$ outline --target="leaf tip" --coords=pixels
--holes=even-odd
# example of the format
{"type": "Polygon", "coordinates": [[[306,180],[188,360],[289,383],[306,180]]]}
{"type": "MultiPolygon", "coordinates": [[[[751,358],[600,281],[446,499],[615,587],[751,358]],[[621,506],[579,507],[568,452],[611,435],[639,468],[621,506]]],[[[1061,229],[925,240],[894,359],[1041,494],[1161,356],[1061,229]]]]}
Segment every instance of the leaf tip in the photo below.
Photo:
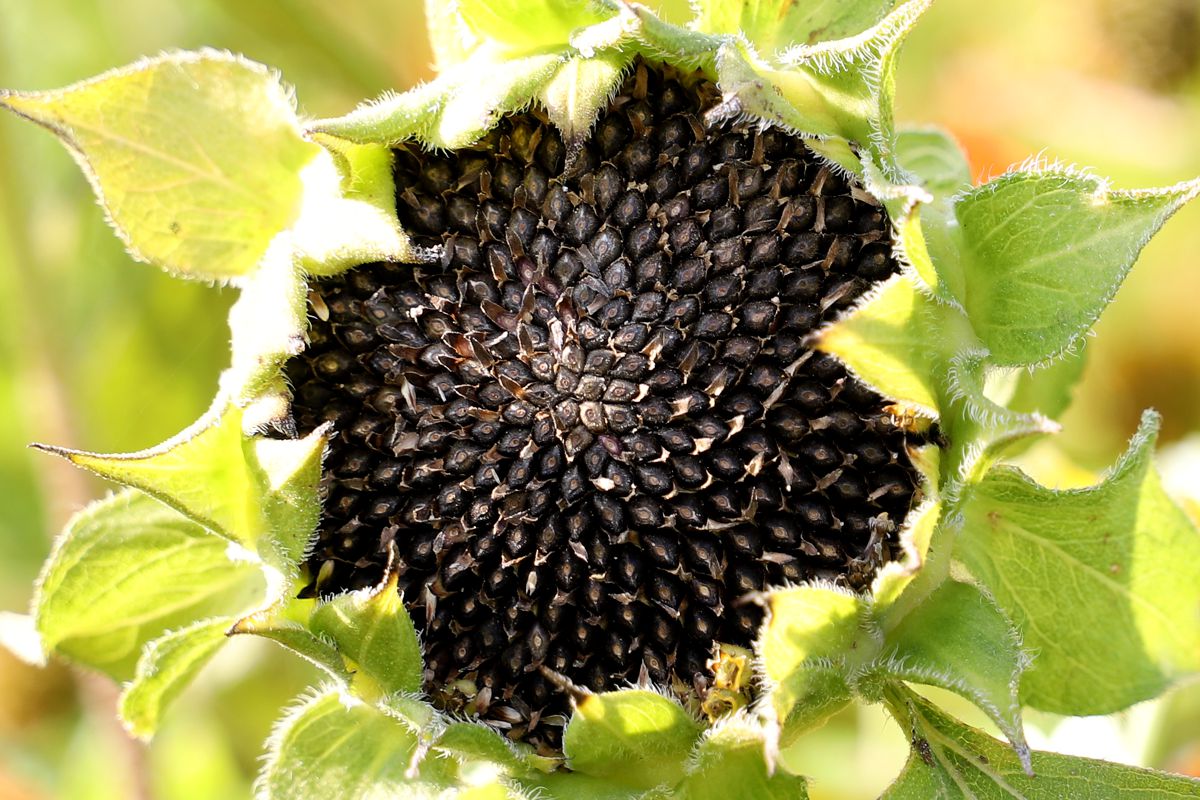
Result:
{"type": "Polygon", "coordinates": [[[1032,762],[1032,751],[1026,742],[1022,738],[1021,742],[1011,743],[1021,765],[1022,769],[1026,776],[1032,778],[1036,777],[1032,762]]]}
{"type": "Polygon", "coordinates": [[[226,631],[225,636],[230,637],[241,635],[251,635],[259,633],[271,627],[274,608],[267,608],[238,618],[226,631]]]}
{"type": "Polygon", "coordinates": [[[82,454],[82,452],[59,446],[36,442],[32,442],[26,446],[34,450],[63,458],[74,463],[78,463],[77,458],[82,454]]]}
{"type": "Polygon", "coordinates": [[[104,468],[113,462],[124,460],[131,460],[141,454],[123,454],[103,455],[86,451],[34,442],[29,444],[29,448],[55,456],[59,457],[77,466],[95,473],[107,479],[120,481],[104,468]]]}
{"type": "MultiPolygon", "coordinates": [[[[1200,195],[1200,177],[1189,180],[1181,181],[1171,186],[1158,189],[1136,190],[1118,192],[1114,193],[1134,200],[1148,197],[1168,197],[1172,202],[1171,211],[1176,210],[1200,195]]],[[[3,95],[0,93],[0,103],[3,103],[3,95]]]]}
{"type": "Polygon", "coordinates": [[[1125,453],[1112,468],[1111,472],[1114,474],[1121,471],[1123,464],[1129,461],[1135,461],[1144,453],[1153,451],[1158,438],[1162,420],[1161,414],[1156,409],[1148,408],[1142,411],[1137,429],[1130,438],[1125,453]]]}
{"type": "Polygon", "coordinates": [[[0,108],[4,108],[19,116],[43,126],[49,126],[49,122],[45,114],[38,111],[40,97],[39,93],[5,89],[0,89],[0,108]]]}
{"type": "Polygon", "coordinates": [[[154,726],[131,708],[130,698],[132,685],[126,685],[119,698],[117,716],[122,728],[128,736],[143,744],[148,744],[153,740],[155,732],[154,726]]]}
{"type": "Polygon", "coordinates": [[[400,572],[400,559],[397,545],[394,540],[388,542],[387,547],[388,558],[384,574],[379,583],[369,590],[367,597],[368,603],[394,603],[399,594],[398,584],[400,572]]]}

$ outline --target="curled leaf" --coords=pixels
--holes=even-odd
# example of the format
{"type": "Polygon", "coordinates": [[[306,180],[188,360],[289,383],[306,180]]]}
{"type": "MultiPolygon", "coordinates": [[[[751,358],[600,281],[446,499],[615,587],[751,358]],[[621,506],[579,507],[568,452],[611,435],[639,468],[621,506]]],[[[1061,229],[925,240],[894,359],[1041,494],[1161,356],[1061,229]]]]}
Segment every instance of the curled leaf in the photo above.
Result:
{"type": "Polygon", "coordinates": [[[612,5],[588,0],[457,0],[456,6],[463,23],[478,37],[496,42],[510,52],[525,53],[565,45],[576,30],[596,24],[613,15],[615,11],[612,5]]]}
{"type": "Polygon", "coordinates": [[[56,448],[44,448],[118,483],[137,488],[235,544],[259,552],[271,565],[286,575],[293,570],[317,522],[318,504],[316,490],[327,430],[319,430],[299,440],[267,440],[245,435],[243,428],[243,411],[235,404],[215,409],[184,432],[155,448],[131,454],[104,455],[56,448]]]}
{"type": "Polygon", "coordinates": [[[955,204],[957,254],[944,253],[942,259],[960,259],[965,275],[965,296],[961,296],[974,328],[998,365],[1033,365],[1059,355],[1079,341],[1112,298],[1143,247],[1168,218],[1200,192],[1200,180],[1160,190],[1116,191],[1100,178],[1058,167],[1011,172],[960,197],[955,204]]]}
{"type": "Polygon", "coordinates": [[[302,207],[290,235],[298,265],[309,275],[335,274],[364,263],[387,261],[414,263],[425,260],[426,255],[417,251],[401,228],[395,212],[395,188],[392,175],[393,155],[387,148],[377,145],[355,145],[328,137],[320,137],[327,149],[312,161],[302,172],[304,187],[302,207]]]}
{"type": "Polygon", "coordinates": [[[996,469],[970,491],[963,509],[965,523],[956,554],[1018,627],[1027,648],[1037,656],[1022,681],[1022,700],[1035,707],[1066,714],[1103,714],[1152,697],[1179,680],[1200,670],[1200,533],[1165,493],[1151,462],[1158,421],[1155,415],[1147,412],[1129,450],[1102,484],[1081,490],[1057,491],[1043,487],[1013,468],[996,469]]]}
{"type": "Polygon", "coordinates": [[[761,53],[769,55],[783,48],[845,38],[858,34],[874,25],[895,6],[897,0],[822,0],[800,3],[793,0],[702,0],[694,3],[697,13],[691,27],[702,32],[745,36],[761,53]]]}
{"type": "Polygon", "coordinates": [[[618,52],[601,54],[591,58],[574,58],[563,64],[550,82],[542,89],[540,97],[553,123],[562,133],[565,142],[576,146],[591,129],[600,111],[619,86],[630,60],[627,55],[618,52]]]}
{"type": "Polygon", "coordinates": [[[992,601],[973,586],[948,579],[888,634],[884,657],[876,668],[878,672],[889,677],[942,688],[965,697],[985,712],[1001,728],[1028,771],[1029,749],[1025,741],[1018,693],[1021,674],[1029,663],[1012,626],[992,601]]]}
{"type": "Polygon", "coordinates": [[[902,168],[914,174],[921,185],[936,198],[946,198],[971,185],[970,165],[961,147],[949,133],[937,128],[906,128],[899,130],[897,138],[897,160],[902,168]]]}
{"type": "Polygon", "coordinates": [[[734,797],[754,798],[758,800],[804,800],[808,797],[805,779],[776,768],[772,769],[766,756],[769,738],[762,728],[746,718],[737,716],[708,731],[690,758],[687,774],[672,797],[681,800],[723,800],[734,797]]]}
{"type": "Polygon", "coordinates": [[[46,449],[115,482],[136,488],[167,504],[216,533],[250,550],[266,527],[265,515],[255,496],[254,485],[266,480],[246,457],[249,444],[243,435],[240,409],[234,407],[223,413],[210,413],[186,430],[159,446],[137,453],[108,455],[61,449],[46,449]]]}
{"type": "Polygon", "coordinates": [[[236,621],[228,631],[229,635],[256,635],[275,642],[326,673],[342,688],[348,689],[353,678],[340,653],[329,641],[317,635],[300,619],[308,615],[299,612],[298,606],[305,605],[303,601],[285,599],[265,609],[261,609],[236,621]]]}
{"type": "Polygon", "coordinates": [[[965,320],[956,310],[936,304],[919,291],[911,279],[902,275],[893,278],[877,288],[846,316],[818,332],[814,346],[837,356],[861,378],[889,397],[904,404],[920,415],[936,419],[948,405],[945,382],[950,361],[956,349],[969,345],[974,340],[965,320]]]}

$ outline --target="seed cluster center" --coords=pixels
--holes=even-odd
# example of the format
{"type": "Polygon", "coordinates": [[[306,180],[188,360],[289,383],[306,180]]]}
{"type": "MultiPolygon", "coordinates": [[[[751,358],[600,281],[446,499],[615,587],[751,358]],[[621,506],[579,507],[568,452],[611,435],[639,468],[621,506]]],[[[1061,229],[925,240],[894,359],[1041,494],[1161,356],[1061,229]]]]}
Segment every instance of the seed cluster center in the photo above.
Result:
{"type": "Polygon", "coordinates": [[[886,401],[806,344],[806,337],[895,270],[886,216],[874,199],[818,161],[796,137],[739,124],[706,125],[703,115],[716,99],[711,84],[640,64],[578,151],[569,155],[558,133],[537,111],[508,116],[478,146],[440,155],[409,146],[396,151],[397,214],[406,230],[435,256],[428,264],[369,264],[313,286],[310,344],[287,368],[301,431],[331,420],[336,431],[326,466],[321,531],[309,565],[310,593],[329,594],[377,582],[393,546],[399,555],[400,589],[423,639],[427,692],[443,707],[476,713],[514,736],[554,746],[569,702],[542,668],[596,691],[647,678],[694,702],[704,697],[715,643],[750,646],[763,614],[752,598],[765,587],[822,578],[860,589],[896,550],[896,527],[913,501],[917,479],[907,453],[906,434],[885,411],[886,401]]]}

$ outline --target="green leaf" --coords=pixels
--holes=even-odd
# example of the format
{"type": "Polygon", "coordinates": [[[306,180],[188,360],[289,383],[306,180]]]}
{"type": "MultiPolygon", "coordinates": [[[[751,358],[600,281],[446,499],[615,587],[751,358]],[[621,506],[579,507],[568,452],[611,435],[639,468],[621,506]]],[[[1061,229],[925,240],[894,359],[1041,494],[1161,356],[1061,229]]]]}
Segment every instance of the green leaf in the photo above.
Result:
{"type": "MultiPolygon", "coordinates": [[[[752,114],[811,136],[841,137],[875,149],[891,173],[894,138],[892,126],[892,78],[897,47],[930,0],[910,0],[860,35],[826,45],[793,47],[782,61],[763,60],[744,39],[690,30],[664,22],[647,8],[634,4],[598,3],[588,6],[580,0],[540,0],[531,5],[513,0],[472,0],[459,6],[463,20],[486,41],[428,85],[365,105],[341,118],[316,122],[309,130],[358,143],[396,144],[413,138],[431,147],[458,148],[476,142],[501,115],[540,98],[568,139],[590,126],[594,107],[616,82],[615,74],[638,53],[696,66],[718,79],[726,98],[713,117],[752,114]]],[[[833,18],[846,11],[845,24],[879,15],[830,5],[811,19],[833,18]]],[[[875,4],[875,12],[886,10],[884,4],[875,4]]]]}
{"type": "Polygon", "coordinates": [[[529,795],[498,781],[466,788],[454,794],[455,800],[533,800],[529,795]]]}
{"type": "Polygon", "coordinates": [[[257,437],[252,439],[253,461],[257,468],[253,474],[266,480],[255,487],[268,524],[267,535],[260,543],[259,552],[268,563],[287,576],[293,576],[316,530],[320,513],[318,490],[321,477],[321,468],[330,429],[325,426],[320,426],[302,439],[280,440],[257,437]]]}
{"type": "Polygon", "coordinates": [[[987,368],[986,351],[982,350],[964,315],[957,307],[936,301],[918,289],[913,278],[902,274],[881,285],[848,315],[820,331],[814,343],[816,348],[833,354],[843,361],[856,375],[907,410],[923,417],[937,419],[945,446],[937,459],[941,477],[937,489],[949,508],[956,503],[960,489],[980,475],[1009,445],[1023,438],[1056,431],[1058,426],[1040,415],[1016,413],[993,402],[985,392],[987,368]]]}
{"type": "Polygon", "coordinates": [[[943,195],[929,198],[929,202],[914,204],[894,215],[897,232],[896,248],[928,294],[941,303],[963,311],[960,299],[966,293],[963,266],[958,255],[957,224],[953,219],[953,198],[943,195]]]}
{"type": "Polygon", "coordinates": [[[787,773],[770,765],[767,758],[768,738],[762,728],[743,716],[731,718],[708,731],[689,760],[688,773],[672,797],[682,800],[726,800],[730,798],[753,798],[757,800],[803,800],[808,796],[804,779],[787,773]]]}
{"type": "Polygon", "coordinates": [[[871,139],[871,92],[863,86],[851,87],[846,92],[825,85],[824,77],[812,70],[800,68],[780,69],[760,59],[741,42],[731,40],[721,45],[716,56],[718,82],[726,97],[725,108],[718,107],[717,117],[727,109],[728,117],[745,112],[808,137],[840,137],[862,144],[871,139]]]}
{"type": "Polygon", "coordinates": [[[145,739],[153,735],[166,708],[192,680],[227,640],[228,630],[234,619],[226,616],[197,622],[187,627],[171,631],[149,643],[142,653],[133,681],[124,690],[119,701],[119,714],[128,731],[136,737],[145,739]]]}
{"type": "Polygon", "coordinates": [[[318,431],[302,440],[274,441],[251,438],[243,433],[243,411],[233,403],[224,409],[214,409],[190,428],[160,446],[133,454],[105,455],[53,448],[45,448],[113,481],[142,490],[218,534],[249,549],[257,548],[261,539],[276,568],[286,569],[300,556],[316,524],[318,510],[317,487],[325,430],[318,431]]]}
{"type": "Polygon", "coordinates": [[[32,608],[44,648],[122,679],[130,679],[143,646],[170,630],[203,618],[242,613],[262,601],[266,587],[260,567],[250,554],[231,561],[231,545],[173,510],[140,492],[126,491],[89,506],[73,518],[61,536],[44,568],[32,608]]]}
{"type": "Polygon", "coordinates": [[[387,576],[377,587],[339,595],[316,606],[309,625],[314,632],[333,641],[354,674],[352,687],[356,694],[372,701],[382,694],[420,692],[423,673],[421,650],[413,624],[405,608],[398,589],[398,559],[393,545],[387,576]]]}
{"type": "MultiPolygon", "coordinates": [[[[1046,421],[1059,417],[1069,407],[1075,387],[1081,378],[1086,364],[1086,349],[1081,341],[1074,350],[1065,353],[1055,361],[1033,367],[994,370],[985,378],[983,391],[990,400],[1014,414],[1035,417],[1046,421]]],[[[1038,440],[1032,437],[1009,443],[1003,449],[1004,456],[1010,459],[1026,450],[1038,440]]]]}
{"type": "Polygon", "coordinates": [[[509,775],[522,776],[530,773],[529,767],[523,762],[510,741],[495,729],[479,723],[465,722],[455,722],[446,726],[433,743],[432,747],[446,756],[466,765],[472,762],[482,762],[492,766],[509,775]]]}
{"type": "Polygon", "coordinates": [[[262,509],[252,488],[257,479],[245,455],[240,409],[233,407],[224,413],[210,413],[182,433],[155,448],[130,454],[106,455],[61,449],[47,449],[112,481],[139,489],[230,540],[252,549],[258,536],[266,526],[262,509]]]}
{"type": "Polygon", "coordinates": [[[769,691],[764,700],[764,711],[780,725],[779,744],[786,748],[800,733],[822,723],[851,699],[851,675],[859,664],[869,661],[878,653],[881,643],[878,631],[862,598],[849,592],[828,587],[812,585],[774,591],[767,596],[768,616],[756,648],[769,691]]]}
{"type": "Polygon", "coordinates": [[[956,505],[963,491],[981,478],[1002,455],[1011,451],[1014,444],[1029,440],[1033,437],[1058,432],[1058,424],[1036,413],[1028,414],[1018,413],[993,401],[987,394],[988,370],[986,351],[963,351],[951,360],[947,379],[948,393],[952,399],[940,422],[950,443],[942,460],[942,483],[940,488],[949,505],[956,505]]]}
{"type": "Polygon", "coordinates": [[[1105,714],[1155,696],[1179,679],[1200,670],[1200,536],[1187,517],[1167,496],[1151,463],[1158,418],[1148,411],[1127,453],[1102,484],[1082,490],[1056,491],[1040,486],[1013,468],[996,469],[967,495],[962,512],[965,524],[956,554],[1015,623],[1027,648],[1037,656],[1022,682],[1022,700],[1035,707],[1066,714],[1105,714]]]}
{"type": "Polygon", "coordinates": [[[838,357],[859,377],[888,397],[909,406],[918,413],[932,418],[938,416],[944,406],[939,378],[944,372],[954,347],[974,339],[964,321],[954,310],[936,305],[918,291],[909,277],[897,276],[876,289],[848,315],[820,331],[814,346],[838,357]]]}
{"type": "Polygon", "coordinates": [[[1030,800],[1060,800],[1064,798],[1086,798],[1090,800],[1163,800],[1200,798],[1200,782],[1193,779],[1094,760],[1041,752],[1032,753],[1033,776],[1027,775],[1015,753],[1004,744],[945,715],[925,699],[908,690],[896,686],[889,691],[888,706],[910,738],[913,748],[902,774],[880,800],[1010,800],[1015,797],[1030,800]]]}
{"type": "Polygon", "coordinates": [[[697,14],[692,27],[701,32],[719,34],[744,34],[758,51],[765,55],[795,45],[807,45],[849,37],[858,34],[875,25],[895,6],[896,0],[817,0],[813,2],[797,2],[793,0],[701,0],[695,3],[697,14]]]}
{"type": "Polygon", "coordinates": [[[927,9],[931,0],[908,0],[863,34],[826,45],[793,47],[774,61],[765,59],[735,38],[721,45],[716,56],[717,78],[725,96],[724,111],[731,115],[746,112],[809,137],[841,137],[871,151],[889,176],[894,172],[895,134],[893,123],[894,80],[895,61],[901,42],[923,12],[927,9]]]}
{"type": "Polygon", "coordinates": [[[549,49],[561,49],[565,47],[576,30],[596,24],[612,16],[616,12],[612,6],[588,0],[457,0],[458,13],[465,24],[480,39],[495,43],[509,53],[527,53],[549,49]]]}
{"type": "Polygon", "coordinates": [[[898,202],[886,203],[897,228],[897,249],[929,294],[939,301],[960,310],[962,306],[958,298],[964,295],[962,268],[957,255],[957,224],[953,220],[955,195],[971,187],[970,166],[958,143],[947,133],[937,129],[902,130],[897,136],[897,154],[902,180],[917,181],[928,196],[921,197],[911,191],[898,202]]]}
{"type": "Polygon", "coordinates": [[[579,799],[594,800],[658,800],[669,797],[669,792],[660,788],[646,792],[636,792],[625,786],[607,780],[576,772],[562,770],[531,780],[522,781],[522,785],[528,785],[532,790],[529,794],[534,798],[545,798],[545,800],[575,800],[579,799]]]}
{"type": "MultiPolygon", "coordinates": [[[[855,147],[845,140],[836,138],[826,139],[809,139],[805,141],[805,147],[819,158],[844,170],[846,174],[861,175],[864,171],[864,164],[855,147]]],[[[869,193],[872,188],[868,187],[869,193]]]]}
{"type": "Polygon", "coordinates": [[[644,4],[627,4],[622,7],[631,14],[636,23],[637,39],[647,47],[651,54],[670,54],[673,61],[684,64],[693,64],[711,75],[715,67],[714,58],[716,51],[729,36],[703,33],[686,26],[678,19],[670,20],[657,9],[653,10],[644,4]]]}
{"type": "Polygon", "coordinates": [[[431,734],[440,727],[445,727],[445,718],[427,702],[421,699],[417,695],[397,694],[380,698],[375,704],[378,709],[401,722],[426,742],[431,741],[431,734]]]}
{"type": "Polygon", "coordinates": [[[469,60],[452,67],[432,82],[417,86],[401,94],[387,94],[377,99],[363,103],[349,113],[337,118],[319,120],[310,124],[307,129],[313,134],[334,137],[357,144],[379,144],[391,147],[408,140],[426,136],[437,115],[437,111],[446,94],[454,83],[469,60]]]}
{"type": "Polygon", "coordinates": [[[494,62],[472,60],[464,65],[458,73],[454,90],[447,95],[423,140],[432,146],[455,149],[472,144],[492,128],[500,117],[526,105],[557,72],[564,59],[558,54],[531,56],[510,61],[494,62]]]}
{"type": "Polygon", "coordinates": [[[673,785],[683,776],[685,761],[700,733],[700,725],[677,702],[647,690],[626,689],[598,694],[585,694],[576,701],[576,708],[564,734],[563,748],[571,769],[584,774],[616,781],[634,788],[647,789],[664,784],[673,785]],[[614,771],[614,764],[619,764],[621,769],[614,771]]]}
{"type": "Polygon", "coordinates": [[[268,608],[257,611],[236,621],[229,630],[229,635],[256,635],[273,641],[327,673],[340,687],[348,689],[352,680],[352,676],[339,652],[331,643],[315,634],[296,617],[307,617],[311,614],[298,612],[298,608],[308,609],[313,602],[286,598],[268,608]]]}
{"type": "Polygon", "coordinates": [[[879,663],[879,673],[892,678],[943,688],[967,698],[986,713],[998,725],[1028,769],[1029,749],[1024,737],[1018,693],[1021,674],[1028,663],[1011,624],[994,604],[975,587],[948,579],[888,633],[885,648],[886,657],[879,663]]]}
{"type": "Polygon", "coordinates": [[[965,296],[960,297],[980,338],[988,348],[995,363],[1006,366],[1033,365],[1057,356],[1078,342],[1109,303],[1143,247],[1171,215],[1200,192],[1200,180],[1160,190],[1114,191],[1100,178],[1059,168],[1009,173],[964,195],[955,205],[958,252],[966,277],[965,296]]]}
{"type": "MultiPolygon", "coordinates": [[[[885,629],[890,627],[887,623],[890,608],[915,581],[921,580],[931,544],[942,516],[942,504],[936,500],[930,500],[909,512],[900,533],[900,541],[904,550],[902,559],[886,563],[879,569],[871,588],[873,606],[885,629]]],[[[936,446],[933,451],[938,452],[936,446]]]]}
{"type": "Polygon", "coordinates": [[[921,186],[937,197],[947,197],[971,185],[971,174],[969,162],[957,141],[946,131],[937,128],[901,129],[897,137],[897,159],[901,167],[917,176],[921,186]]]}
{"type": "Polygon", "coordinates": [[[116,230],[134,256],[179,274],[206,279],[231,279],[249,273],[265,253],[271,240],[295,220],[301,193],[300,171],[320,150],[301,136],[291,95],[267,67],[225,53],[207,50],[172,54],[142,61],[57,91],[0,94],[0,104],[48,128],[61,138],[85,171],[116,230]]]}
{"type": "Polygon", "coordinates": [[[540,98],[552,122],[561,131],[564,141],[569,145],[578,145],[590,131],[600,111],[619,87],[631,59],[630,55],[618,52],[601,54],[591,58],[575,57],[563,64],[554,77],[541,91],[540,98]]]}
{"type": "Polygon", "coordinates": [[[452,765],[442,759],[426,759],[416,763],[421,754],[415,734],[402,723],[370,705],[327,688],[304,698],[282,719],[269,741],[266,761],[258,778],[256,797],[266,800],[384,800],[388,798],[429,798],[454,787],[457,782],[452,765]]]}
{"type": "Polygon", "coordinates": [[[639,52],[680,63],[695,64],[718,79],[726,99],[713,116],[751,114],[811,136],[837,136],[876,150],[890,175],[893,162],[892,81],[898,45],[930,0],[910,0],[879,21],[886,4],[873,3],[873,12],[829,4],[810,18],[798,10],[793,18],[801,26],[804,19],[829,21],[845,12],[843,23],[852,27],[871,17],[879,22],[862,34],[825,45],[793,47],[779,62],[761,57],[745,40],[670,25],[643,6],[605,3],[589,6],[569,0],[541,0],[532,6],[515,0],[473,0],[460,6],[463,18],[486,41],[430,84],[368,104],[343,117],[316,123],[309,129],[358,143],[395,144],[412,138],[434,147],[454,148],[471,144],[492,126],[498,116],[540,97],[569,138],[590,121],[591,109],[604,86],[615,85],[612,66],[626,64],[639,52]],[[539,18],[536,26],[524,22],[530,14],[539,18]]]}

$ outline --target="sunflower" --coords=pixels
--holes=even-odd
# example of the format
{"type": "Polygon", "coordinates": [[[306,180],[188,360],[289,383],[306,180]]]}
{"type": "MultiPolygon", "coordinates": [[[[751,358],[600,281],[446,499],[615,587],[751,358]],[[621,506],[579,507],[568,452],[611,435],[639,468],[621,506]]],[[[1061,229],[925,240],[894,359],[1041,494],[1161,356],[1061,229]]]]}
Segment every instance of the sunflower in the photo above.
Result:
{"type": "Polygon", "coordinates": [[[1151,412],[1110,476],[1091,489],[1055,492],[1002,462],[1033,438],[1054,432],[1077,371],[1080,343],[1153,233],[1200,190],[1200,183],[1126,192],[1078,169],[1032,161],[977,187],[954,140],[935,130],[897,130],[891,118],[896,51],[929,2],[824,4],[706,2],[686,21],[616,0],[465,0],[432,12],[439,78],[330,120],[300,121],[289,93],[266,68],[214,50],[164,55],[53,93],[3,93],[0,104],[51,129],[72,149],[132,254],[187,278],[228,282],[242,289],[230,316],[234,351],[211,410],[191,428],[153,450],[115,456],[47,448],[126,487],[73,519],[46,564],[30,616],[6,637],[37,658],[53,653],[126,680],[120,714],[133,734],[149,737],[168,703],[233,634],[267,637],[322,668],[329,676],[283,716],[258,782],[261,797],[804,797],[805,783],[780,756],[849,702],[883,703],[911,738],[913,755],[886,797],[1200,793],[1187,779],[1030,751],[1021,728],[1023,706],[1070,714],[1105,714],[1155,696],[1200,667],[1200,537],[1161,488],[1151,460],[1157,417],[1151,412]],[[1008,741],[999,742],[940,711],[914,685],[957,692],[985,712],[1008,741]]]}

